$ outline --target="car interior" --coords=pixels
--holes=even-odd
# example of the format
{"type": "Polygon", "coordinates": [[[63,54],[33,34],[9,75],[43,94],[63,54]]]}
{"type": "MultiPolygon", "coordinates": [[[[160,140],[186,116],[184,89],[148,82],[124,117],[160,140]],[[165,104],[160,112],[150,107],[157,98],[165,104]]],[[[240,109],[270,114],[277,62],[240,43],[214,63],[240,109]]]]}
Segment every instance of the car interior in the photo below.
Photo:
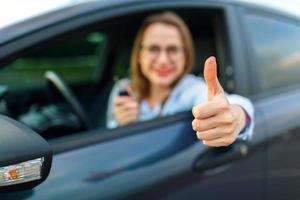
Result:
{"type": "MultiPolygon", "coordinates": [[[[0,69],[0,112],[18,120],[32,128],[42,136],[47,139],[84,131],[98,129],[100,133],[105,128],[107,104],[110,92],[114,84],[114,80],[128,77],[130,71],[129,64],[131,48],[136,33],[144,17],[151,13],[157,12],[161,10],[150,10],[121,16],[87,25],[78,29],[55,36],[41,43],[33,45],[18,53],[12,61],[0,69]]],[[[224,67],[230,62],[227,47],[226,27],[222,10],[214,9],[174,9],[187,23],[193,35],[196,51],[196,65],[193,73],[200,76],[202,75],[204,61],[208,56],[213,55],[217,56],[219,71],[219,78],[226,91],[233,92],[233,88],[225,84],[229,78],[224,71],[224,67]]]]}

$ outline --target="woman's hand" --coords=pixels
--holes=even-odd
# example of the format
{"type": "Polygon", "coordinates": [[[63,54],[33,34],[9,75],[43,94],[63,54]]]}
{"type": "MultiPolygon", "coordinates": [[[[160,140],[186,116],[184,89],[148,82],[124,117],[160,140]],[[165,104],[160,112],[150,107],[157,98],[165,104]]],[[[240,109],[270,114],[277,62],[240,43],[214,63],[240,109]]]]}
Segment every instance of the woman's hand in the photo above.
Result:
{"type": "Polygon", "coordinates": [[[227,146],[233,143],[236,139],[241,130],[244,128],[246,121],[246,114],[244,110],[239,106],[230,104],[227,99],[225,95],[224,91],[218,80],[217,75],[217,67],[215,57],[211,57],[206,60],[204,70],[204,77],[206,81],[208,88],[208,101],[195,106],[192,111],[194,118],[195,118],[192,123],[192,127],[196,132],[198,140],[202,140],[205,145],[216,147],[221,146],[227,146]]]}
{"type": "Polygon", "coordinates": [[[139,114],[139,104],[131,94],[128,96],[119,96],[114,100],[113,107],[113,113],[116,119],[120,126],[123,126],[132,122],[133,122],[137,121],[139,114]]]}

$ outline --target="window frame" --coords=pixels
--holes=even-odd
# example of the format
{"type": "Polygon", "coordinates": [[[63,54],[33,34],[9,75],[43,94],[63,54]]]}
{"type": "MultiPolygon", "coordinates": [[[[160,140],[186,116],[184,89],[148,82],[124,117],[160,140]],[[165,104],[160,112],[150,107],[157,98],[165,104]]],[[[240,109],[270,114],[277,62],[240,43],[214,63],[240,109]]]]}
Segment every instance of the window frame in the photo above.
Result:
{"type": "Polygon", "coordinates": [[[244,50],[246,57],[248,67],[249,77],[249,83],[251,86],[251,99],[258,99],[272,96],[278,94],[282,93],[284,91],[288,92],[297,88],[295,85],[291,86],[286,86],[278,88],[271,89],[267,91],[261,90],[257,74],[259,71],[258,69],[259,67],[256,61],[256,58],[254,50],[254,45],[252,44],[251,37],[249,31],[250,28],[246,25],[247,21],[247,16],[252,15],[264,17],[281,22],[292,24],[294,24],[300,27],[300,20],[290,15],[287,15],[283,13],[268,11],[259,9],[247,8],[240,8],[239,13],[243,35],[244,46],[244,50]]]}
{"type": "MultiPolygon", "coordinates": [[[[76,19],[71,19],[58,23],[57,23],[42,30],[38,30],[17,39],[3,46],[9,46],[10,51],[15,53],[13,53],[5,59],[1,59],[3,55],[0,55],[0,65],[13,59],[20,56],[27,51],[37,45],[50,38],[59,36],[65,33],[77,30],[94,22],[100,23],[107,20],[112,16],[116,17],[124,15],[130,12],[132,14],[139,12],[166,9],[164,8],[173,9],[177,9],[182,7],[187,8],[212,10],[216,9],[224,11],[224,22],[227,23],[228,19],[228,15],[232,10],[232,5],[207,1],[203,2],[184,2],[178,1],[178,5],[173,2],[167,2],[161,5],[159,2],[153,2],[141,3],[138,5],[129,5],[123,9],[113,8],[102,13],[98,11],[98,14],[92,13],[79,17],[76,19]],[[29,45],[28,41],[32,42],[29,45]]],[[[147,127],[149,128],[163,126],[170,123],[173,123],[179,119],[187,119],[188,114],[190,118],[190,112],[183,114],[179,113],[173,116],[168,116],[161,119],[160,118],[145,122],[141,122],[133,126],[130,126],[126,128],[119,128],[112,130],[103,130],[95,129],[90,131],[86,131],[57,138],[52,140],[47,140],[51,143],[56,143],[53,147],[54,152],[58,152],[67,151],[99,142],[104,141],[106,137],[113,139],[126,136],[135,133],[140,133],[147,127]],[[101,135],[106,132],[115,132],[110,136],[101,135]],[[81,140],[88,135],[90,135],[89,139],[81,140]],[[97,136],[92,136],[91,132],[97,133],[97,136]],[[77,143],[72,146],[71,141],[77,143]],[[59,147],[65,150],[57,150],[59,147]],[[68,142],[64,149],[65,142],[68,142]]],[[[227,50],[231,51],[231,41],[227,50]]],[[[227,59],[232,59],[233,55],[227,59]]],[[[230,34],[231,31],[227,30],[230,34]]]]}

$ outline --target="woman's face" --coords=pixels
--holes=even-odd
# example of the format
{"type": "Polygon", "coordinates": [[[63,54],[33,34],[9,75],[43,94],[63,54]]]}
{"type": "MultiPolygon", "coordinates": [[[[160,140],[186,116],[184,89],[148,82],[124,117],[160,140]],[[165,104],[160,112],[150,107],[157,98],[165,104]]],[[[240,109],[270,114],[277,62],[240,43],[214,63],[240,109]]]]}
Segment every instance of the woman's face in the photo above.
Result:
{"type": "Polygon", "coordinates": [[[144,36],[142,41],[142,45],[139,59],[142,73],[149,81],[152,86],[161,87],[165,87],[169,88],[180,76],[184,71],[185,64],[186,60],[185,59],[184,48],[180,32],[175,26],[163,24],[164,23],[154,23],[148,27],[145,31],[144,36]]]}

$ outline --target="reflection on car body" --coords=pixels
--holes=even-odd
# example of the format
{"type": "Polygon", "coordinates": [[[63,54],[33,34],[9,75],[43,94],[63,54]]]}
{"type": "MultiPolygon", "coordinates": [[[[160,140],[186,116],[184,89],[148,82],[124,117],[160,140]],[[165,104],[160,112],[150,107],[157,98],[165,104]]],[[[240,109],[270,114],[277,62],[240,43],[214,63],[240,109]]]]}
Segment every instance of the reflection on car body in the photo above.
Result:
{"type": "MultiPolygon", "coordinates": [[[[25,124],[36,131],[42,137],[33,141],[43,146],[45,140],[49,143],[53,153],[51,170],[48,177],[40,185],[21,191],[5,192],[1,191],[0,198],[15,199],[19,198],[36,199],[202,199],[295,199],[299,194],[296,183],[300,180],[296,173],[300,164],[297,158],[299,143],[300,92],[298,88],[300,63],[298,62],[300,22],[298,18],[279,11],[239,2],[219,1],[135,1],[128,0],[115,2],[97,1],[68,7],[1,29],[0,40],[0,113],[25,124]],[[216,55],[219,63],[219,78],[225,90],[246,96],[253,100],[255,107],[255,128],[252,140],[245,143],[239,141],[226,148],[207,148],[197,141],[191,126],[191,116],[190,112],[134,124],[121,128],[110,130],[105,129],[106,107],[114,76],[121,78],[128,76],[129,57],[133,39],[142,19],[149,13],[163,10],[173,10],[185,20],[191,29],[195,42],[198,67],[202,65],[208,55],[216,55]],[[58,75],[56,79],[49,78],[48,70],[58,75]]],[[[12,153],[6,161],[1,155],[0,167],[21,163],[36,158],[33,153],[27,152],[25,147],[17,159],[12,153]]],[[[7,135],[4,130],[0,135],[0,140],[10,143],[14,147],[14,140],[7,140],[7,135]]],[[[11,121],[5,119],[0,125],[10,127],[11,121]]],[[[195,68],[194,74],[201,74],[202,68],[195,68]]],[[[41,167],[51,167],[48,162],[41,167]]]]}

